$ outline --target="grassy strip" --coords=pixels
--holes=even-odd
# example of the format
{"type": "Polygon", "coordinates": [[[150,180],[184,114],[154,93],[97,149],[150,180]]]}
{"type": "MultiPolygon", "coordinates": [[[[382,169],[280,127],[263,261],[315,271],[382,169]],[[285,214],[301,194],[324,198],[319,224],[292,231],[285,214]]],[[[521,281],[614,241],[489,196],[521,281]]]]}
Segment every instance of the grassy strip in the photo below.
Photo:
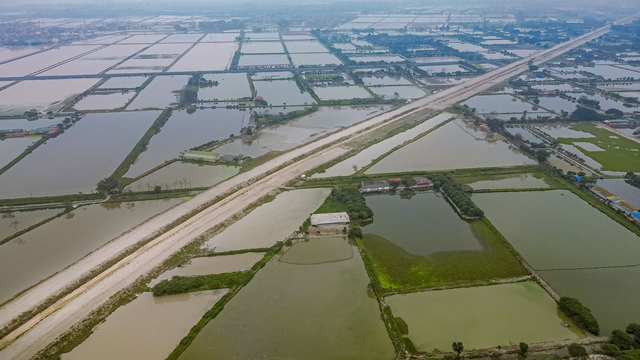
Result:
{"type": "Polygon", "coordinates": [[[157,134],[171,116],[173,110],[169,109],[165,109],[159,116],[135,146],[129,154],[113,173],[112,176],[114,179],[119,180],[126,174],[131,166],[141,153],[146,150],[147,146],[154,135],[157,134]]]}
{"type": "Polygon", "coordinates": [[[390,338],[394,346],[395,351],[399,355],[406,351],[405,344],[400,327],[398,325],[389,306],[384,303],[383,295],[385,291],[379,281],[379,278],[376,273],[374,262],[370,257],[361,239],[356,239],[356,243],[362,258],[365,268],[370,280],[370,287],[376,297],[384,324],[390,338]]]}
{"type": "Polygon", "coordinates": [[[571,125],[571,129],[589,133],[595,136],[594,138],[558,138],[558,141],[563,144],[572,144],[575,142],[584,142],[593,144],[605,150],[606,151],[588,151],[580,148],[580,151],[602,165],[602,170],[617,171],[627,172],[628,171],[635,172],[640,171],[640,144],[621,135],[602,128],[597,128],[595,124],[591,123],[585,124],[575,124],[571,125]]]}
{"type": "Polygon", "coordinates": [[[44,197],[21,198],[15,199],[4,199],[0,200],[0,207],[21,206],[27,205],[46,204],[50,204],[61,203],[63,204],[81,201],[90,201],[101,200],[105,199],[105,195],[98,193],[93,193],[91,194],[82,194],[68,195],[44,197]]]}
{"type": "Polygon", "coordinates": [[[238,271],[238,272],[192,276],[174,276],[170,279],[166,279],[161,281],[152,288],[152,292],[154,296],[172,295],[190,292],[230,288],[243,285],[247,283],[246,278],[251,274],[248,272],[238,271]]]}
{"type": "Polygon", "coordinates": [[[48,140],[50,138],[47,136],[43,136],[43,137],[30,146],[22,153],[6,165],[4,167],[0,168],[0,175],[7,171],[25,157],[31,153],[39,146],[48,140]]]}
{"type": "Polygon", "coordinates": [[[17,232],[1,240],[0,241],[0,245],[4,244],[27,233],[32,230],[45,224],[70,212],[74,209],[69,207],[62,212],[44,220],[31,226],[17,232]]]}
{"type": "Polygon", "coordinates": [[[262,253],[267,252],[272,248],[255,248],[251,249],[247,249],[235,250],[223,252],[210,252],[206,254],[207,257],[226,256],[230,255],[234,255],[248,253],[262,253]]]}
{"type": "Polygon", "coordinates": [[[206,312],[201,319],[180,342],[178,346],[174,350],[167,358],[167,360],[176,359],[182,354],[203,328],[223,310],[225,306],[241,288],[250,282],[257,272],[265,266],[269,260],[279,252],[285,244],[283,242],[279,242],[271,248],[269,250],[262,259],[251,268],[242,279],[242,282],[231,288],[229,292],[216,303],[213,308],[206,312]]]}

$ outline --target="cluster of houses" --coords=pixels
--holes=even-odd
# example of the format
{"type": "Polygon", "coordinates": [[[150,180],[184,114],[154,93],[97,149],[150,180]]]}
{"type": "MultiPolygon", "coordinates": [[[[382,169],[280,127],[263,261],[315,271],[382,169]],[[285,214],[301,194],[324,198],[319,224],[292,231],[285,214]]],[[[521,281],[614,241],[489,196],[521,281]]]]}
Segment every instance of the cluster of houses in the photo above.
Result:
{"type": "Polygon", "coordinates": [[[52,125],[48,127],[43,127],[31,130],[19,129],[0,129],[0,136],[5,135],[2,137],[13,138],[24,137],[30,135],[45,135],[54,136],[58,134],[59,130],[57,125],[52,125]]]}
{"type": "Polygon", "coordinates": [[[402,178],[390,178],[386,180],[363,181],[361,185],[360,192],[365,193],[371,193],[390,191],[393,187],[390,183],[400,183],[396,188],[397,190],[414,189],[428,189],[433,187],[433,183],[430,179],[422,177],[417,177],[413,179],[415,184],[409,186],[402,184],[402,178]]]}

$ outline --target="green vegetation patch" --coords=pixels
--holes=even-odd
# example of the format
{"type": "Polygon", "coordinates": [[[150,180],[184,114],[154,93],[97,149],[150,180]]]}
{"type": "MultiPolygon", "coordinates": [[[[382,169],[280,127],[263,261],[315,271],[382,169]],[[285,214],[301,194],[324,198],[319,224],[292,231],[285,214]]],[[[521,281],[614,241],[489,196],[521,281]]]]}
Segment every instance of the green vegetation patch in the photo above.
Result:
{"type": "Polygon", "coordinates": [[[575,142],[586,142],[591,143],[605,150],[606,151],[589,151],[579,148],[583,153],[602,165],[602,170],[611,171],[623,171],[640,172],[640,143],[634,141],[602,128],[598,128],[595,124],[591,123],[585,124],[575,124],[570,126],[570,128],[579,131],[587,132],[595,136],[594,138],[583,138],[579,139],[567,138],[558,138],[559,142],[565,144],[572,144],[575,142]]]}
{"type": "Polygon", "coordinates": [[[152,288],[153,296],[171,295],[190,292],[219,289],[236,287],[244,284],[254,275],[249,272],[238,272],[215,274],[195,276],[174,276],[170,279],[161,281],[152,288]]]}
{"type": "Polygon", "coordinates": [[[392,292],[407,292],[420,289],[438,287],[451,287],[487,283],[492,280],[518,277],[528,275],[526,270],[514,255],[502,236],[487,219],[483,218],[470,223],[471,229],[474,235],[480,242],[483,247],[482,251],[452,251],[436,253],[426,257],[409,253],[399,246],[379,236],[368,234],[364,235],[363,243],[373,263],[373,267],[382,287],[386,290],[392,292]]]}
{"type": "Polygon", "coordinates": [[[585,306],[578,300],[574,298],[566,297],[562,297],[559,302],[559,307],[564,313],[573,318],[576,323],[585,328],[590,332],[595,335],[599,335],[600,330],[599,325],[597,321],[593,315],[590,309],[585,306]]]}

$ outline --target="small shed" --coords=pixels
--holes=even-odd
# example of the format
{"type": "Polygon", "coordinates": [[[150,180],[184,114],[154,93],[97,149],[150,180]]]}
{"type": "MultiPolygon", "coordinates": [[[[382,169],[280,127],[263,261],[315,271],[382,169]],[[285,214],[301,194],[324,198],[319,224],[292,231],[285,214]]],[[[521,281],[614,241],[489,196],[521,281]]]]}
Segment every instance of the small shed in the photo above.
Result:
{"type": "Polygon", "coordinates": [[[312,226],[335,225],[341,225],[348,224],[350,221],[348,214],[345,212],[339,212],[337,213],[315,214],[311,214],[310,220],[312,226]]]}

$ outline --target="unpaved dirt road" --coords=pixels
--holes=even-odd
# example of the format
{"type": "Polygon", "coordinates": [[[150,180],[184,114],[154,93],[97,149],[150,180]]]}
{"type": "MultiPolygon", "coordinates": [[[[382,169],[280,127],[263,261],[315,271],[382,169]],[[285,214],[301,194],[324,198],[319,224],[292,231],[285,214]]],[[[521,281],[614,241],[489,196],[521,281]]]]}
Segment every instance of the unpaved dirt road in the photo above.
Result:
{"type": "Polygon", "coordinates": [[[491,72],[435,94],[431,95],[395,110],[375,117],[298,148],[249,171],[223,182],[191,199],[151,219],[112,241],[76,263],[40,283],[0,308],[0,326],[3,326],[20,313],[30,310],[43,300],[63,290],[102,263],[117,256],[130,246],[152,236],[165,226],[225,193],[241,188],[225,199],[209,207],[167,232],[158,237],[63,298],[5,337],[0,340],[0,358],[13,359],[28,359],[117,292],[160,264],[168,257],[208,229],[226,220],[281,185],[347,152],[342,146],[346,142],[398,119],[426,108],[445,109],[457,102],[466,99],[526,70],[530,60],[538,64],[549,60],[567,51],[602,35],[609,30],[605,27],[491,72]],[[261,177],[303,155],[305,157],[252,184],[242,187],[246,183],[261,177]]]}

